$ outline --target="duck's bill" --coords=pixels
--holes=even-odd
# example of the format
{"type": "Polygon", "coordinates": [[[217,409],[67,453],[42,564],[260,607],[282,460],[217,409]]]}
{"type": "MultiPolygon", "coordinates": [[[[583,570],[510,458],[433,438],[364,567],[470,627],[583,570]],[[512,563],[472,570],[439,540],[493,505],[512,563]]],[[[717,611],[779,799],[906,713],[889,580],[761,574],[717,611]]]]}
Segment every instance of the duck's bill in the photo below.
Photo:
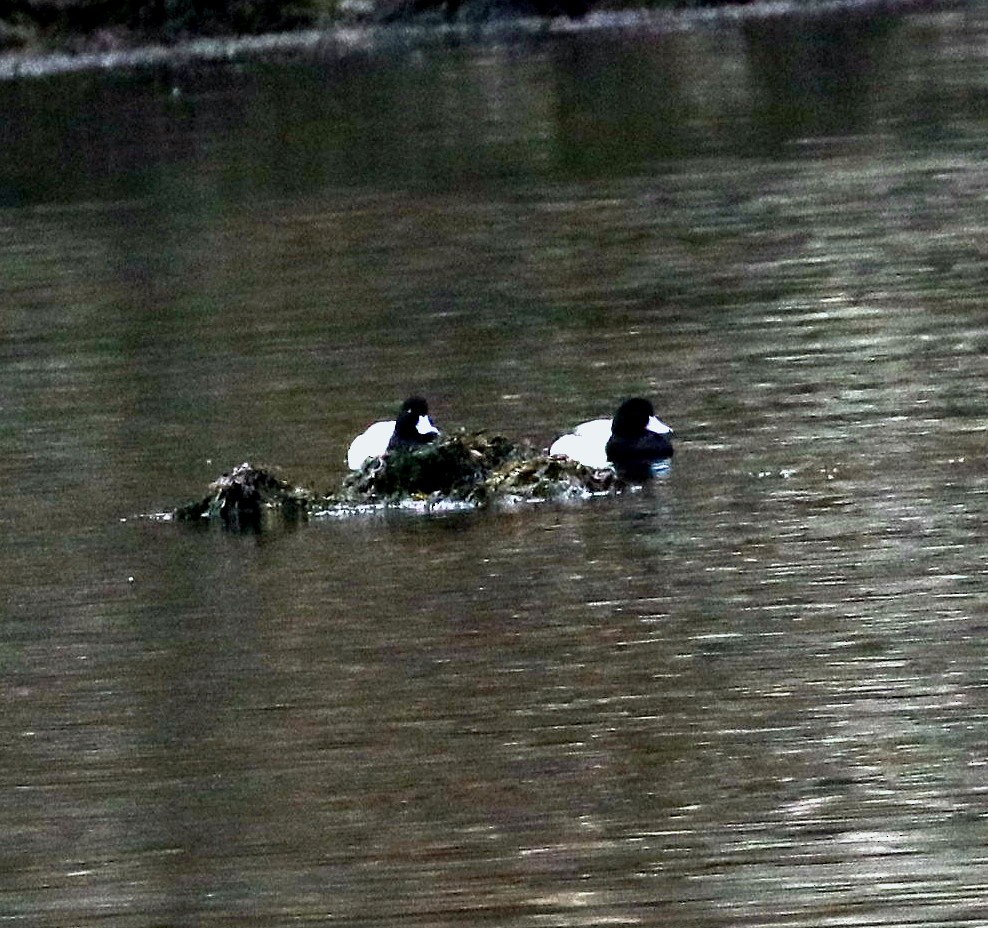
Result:
{"type": "Polygon", "coordinates": [[[438,435],[439,431],[428,416],[420,416],[416,425],[417,432],[422,435],[438,435]]]}
{"type": "Polygon", "coordinates": [[[654,416],[649,418],[646,428],[649,429],[648,430],[658,434],[668,434],[672,432],[672,428],[654,416]]]}

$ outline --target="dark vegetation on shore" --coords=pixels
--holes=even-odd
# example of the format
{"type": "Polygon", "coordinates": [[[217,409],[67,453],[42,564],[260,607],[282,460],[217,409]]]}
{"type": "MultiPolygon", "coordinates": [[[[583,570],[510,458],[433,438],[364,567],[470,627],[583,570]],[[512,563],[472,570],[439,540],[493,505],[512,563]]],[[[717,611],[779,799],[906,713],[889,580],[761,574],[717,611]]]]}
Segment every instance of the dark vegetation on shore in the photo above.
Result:
{"type": "Polygon", "coordinates": [[[480,21],[515,16],[582,16],[591,10],[632,6],[673,7],[713,6],[746,0],[609,0],[6,0],[0,7],[0,50],[33,50],[108,51],[154,42],[171,42],[206,36],[252,35],[357,22],[421,21],[480,21]]]}

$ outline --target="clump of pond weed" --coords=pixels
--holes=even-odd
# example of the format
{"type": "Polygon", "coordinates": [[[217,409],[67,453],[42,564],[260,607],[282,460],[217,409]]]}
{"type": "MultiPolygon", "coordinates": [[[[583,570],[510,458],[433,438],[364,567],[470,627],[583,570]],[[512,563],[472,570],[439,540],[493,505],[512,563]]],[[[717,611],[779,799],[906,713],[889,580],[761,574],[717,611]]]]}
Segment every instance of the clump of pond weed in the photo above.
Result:
{"type": "Polygon", "coordinates": [[[315,497],[310,491],[294,486],[271,472],[245,462],[212,482],[205,497],[176,509],[175,516],[178,520],[191,521],[206,519],[218,520],[231,529],[248,530],[260,528],[265,512],[275,512],[289,521],[304,519],[309,506],[315,497]]]}
{"type": "Polygon", "coordinates": [[[367,461],[343,481],[342,496],[346,502],[373,503],[394,503],[406,498],[421,498],[437,495],[452,501],[474,501],[475,492],[491,475],[493,471],[507,461],[525,455],[525,449],[500,436],[459,433],[445,436],[438,441],[413,449],[397,449],[367,461]]]}
{"type": "Polygon", "coordinates": [[[356,508],[400,506],[409,503],[424,504],[426,508],[449,503],[483,507],[500,501],[513,502],[575,498],[621,490],[625,485],[610,468],[594,469],[565,458],[552,457],[499,435],[460,433],[445,435],[437,441],[414,449],[399,449],[371,459],[345,477],[338,493],[320,494],[298,487],[265,469],[244,463],[211,483],[206,497],[175,510],[175,518],[186,521],[214,520],[233,530],[257,530],[268,513],[294,521],[306,518],[311,511],[348,513],[356,508]]]}

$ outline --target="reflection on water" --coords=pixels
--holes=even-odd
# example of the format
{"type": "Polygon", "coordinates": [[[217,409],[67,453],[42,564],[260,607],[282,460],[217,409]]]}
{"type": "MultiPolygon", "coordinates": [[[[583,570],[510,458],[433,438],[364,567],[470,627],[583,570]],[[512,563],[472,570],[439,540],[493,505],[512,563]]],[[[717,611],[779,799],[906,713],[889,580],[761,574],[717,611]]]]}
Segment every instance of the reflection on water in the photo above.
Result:
{"type": "Polygon", "coordinates": [[[29,925],[394,924],[773,926],[982,924],[984,884],[984,517],[985,245],[982,86],[986,20],[972,11],[891,21],[728,28],[661,36],[588,30],[517,48],[466,45],[303,65],[211,69],[130,80],[87,77],[0,85],[0,296],[0,434],[4,448],[2,679],[0,914],[29,925]],[[441,426],[487,427],[541,442],[641,391],[678,433],[677,459],[666,478],[629,497],[511,511],[324,521],[252,538],[151,523],[134,516],[195,497],[219,471],[250,457],[317,487],[339,481],[347,440],[413,390],[425,393],[441,426]]]}
{"type": "Polygon", "coordinates": [[[757,125],[765,134],[770,153],[781,143],[807,137],[843,136],[869,131],[870,106],[885,84],[894,83],[898,77],[888,61],[891,39],[898,31],[899,20],[890,16],[825,17],[795,20],[780,18],[745,23],[744,31],[749,62],[759,108],[757,125]]]}

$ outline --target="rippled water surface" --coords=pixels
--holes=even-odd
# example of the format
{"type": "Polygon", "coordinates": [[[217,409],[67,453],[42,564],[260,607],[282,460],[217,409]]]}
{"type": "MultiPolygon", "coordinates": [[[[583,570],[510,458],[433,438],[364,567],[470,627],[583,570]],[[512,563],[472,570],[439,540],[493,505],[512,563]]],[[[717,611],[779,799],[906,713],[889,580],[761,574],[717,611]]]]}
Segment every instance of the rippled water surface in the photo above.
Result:
{"type": "Polygon", "coordinates": [[[0,83],[0,463],[3,475],[0,655],[0,926],[675,926],[681,928],[988,925],[986,492],[988,17],[978,5],[963,13],[791,24],[765,20],[676,32],[590,27],[550,38],[382,49],[329,60],[0,83]],[[673,470],[637,494],[583,503],[428,516],[405,514],[319,521],[247,537],[140,518],[201,495],[212,477],[247,458],[320,488],[339,484],[347,440],[412,392],[425,393],[441,426],[491,429],[544,444],[578,420],[609,414],[620,397],[644,392],[678,432],[673,470]]]}

